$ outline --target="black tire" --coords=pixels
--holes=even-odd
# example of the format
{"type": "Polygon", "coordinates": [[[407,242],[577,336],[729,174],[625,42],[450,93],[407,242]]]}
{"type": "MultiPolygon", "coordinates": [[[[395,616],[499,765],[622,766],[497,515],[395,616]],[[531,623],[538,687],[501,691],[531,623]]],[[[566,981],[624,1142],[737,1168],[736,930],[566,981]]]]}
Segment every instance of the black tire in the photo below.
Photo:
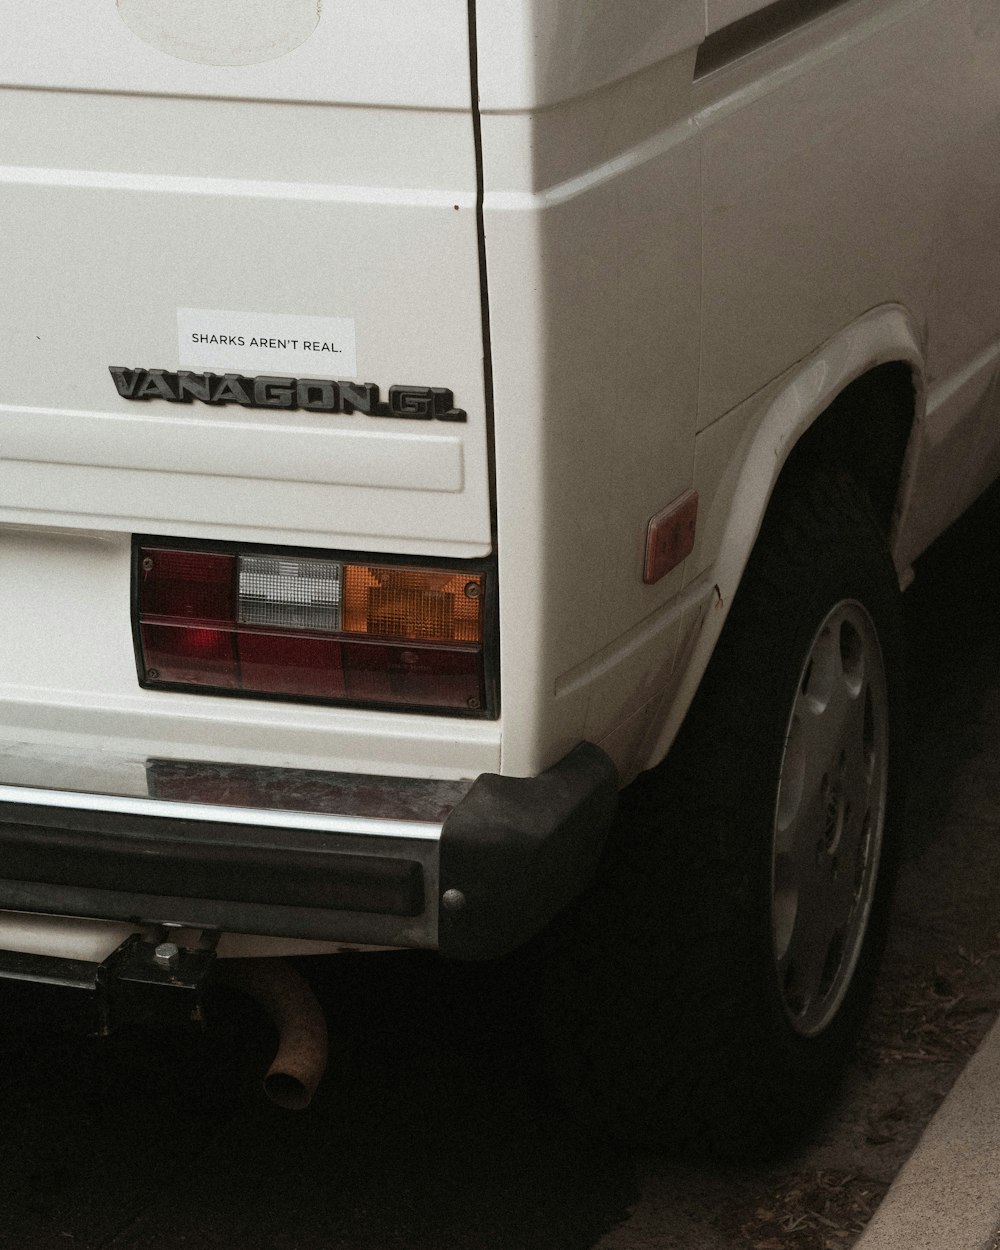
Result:
{"type": "Polygon", "coordinates": [[[598,882],[566,919],[549,952],[543,1013],[552,1072],[563,1099],[578,1115],[605,1130],[649,1142],[730,1157],[767,1155],[790,1145],[821,1109],[850,1059],[867,1007],[881,950],[895,856],[893,821],[898,802],[903,673],[898,582],[866,493],[848,476],[813,474],[784,489],[772,504],[713,659],[677,743],[663,766],[642,777],[624,794],[620,830],[598,882]],[[810,913],[824,918],[810,929],[810,913]]]}

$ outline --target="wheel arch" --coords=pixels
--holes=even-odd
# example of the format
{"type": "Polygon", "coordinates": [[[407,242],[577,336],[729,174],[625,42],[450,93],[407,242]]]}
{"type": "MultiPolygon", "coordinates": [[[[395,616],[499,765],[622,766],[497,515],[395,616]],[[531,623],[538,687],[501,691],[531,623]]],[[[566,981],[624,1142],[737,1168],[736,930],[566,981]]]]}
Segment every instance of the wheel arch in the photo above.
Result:
{"type": "Polygon", "coordinates": [[[894,303],[870,310],[764,390],[750,424],[751,434],[739,444],[740,467],[726,505],[726,515],[715,560],[698,580],[707,591],[684,658],[638,753],[635,772],[659,765],[672,744],[710,660],[767,511],[777,491],[790,488],[798,474],[807,467],[839,460],[867,487],[890,547],[894,550],[900,517],[907,497],[918,440],[913,436],[923,417],[926,392],[922,339],[907,309],[894,303]]]}

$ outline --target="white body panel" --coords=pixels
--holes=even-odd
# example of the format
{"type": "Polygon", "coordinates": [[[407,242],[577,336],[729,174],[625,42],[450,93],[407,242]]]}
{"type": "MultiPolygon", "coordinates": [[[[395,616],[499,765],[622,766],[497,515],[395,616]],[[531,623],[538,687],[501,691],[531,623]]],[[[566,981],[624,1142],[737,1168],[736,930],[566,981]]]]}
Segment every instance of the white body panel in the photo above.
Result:
{"type": "Polygon", "coordinates": [[[704,0],[673,0],[664,4],[651,4],[646,0],[591,0],[586,5],[573,0],[495,0],[476,6],[477,34],[480,51],[478,80],[480,105],[485,112],[533,112],[545,107],[573,100],[629,77],[699,44],[704,33],[704,0]]]}
{"type": "Polygon", "coordinates": [[[183,21],[191,12],[192,0],[170,5],[154,0],[36,0],[28,17],[17,0],[4,0],[0,8],[6,34],[0,54],[0,80],[6,85],[104,93],[110,91],[139,94],[257,100],[338,102],[345,104],[467,110],[469,103],[469,64],[465,7],[461,0],[427,0],[402,11],[390,0],[342,0],[321,6],[316,0],[220,0],[210,23],[202,16],[192,28],[183,21]],[[197,59],[197,43],[212,44],[223,58],[227,41],[237,57],[246,46],[259,48],[240,64],[209,64],[197,59]],[[264,23],[255,40],[246,39],[246,26],[264,23]],[[301,10],[319,10],[319,21],[311,23],[301,10]],[[169,18],[170,8],[178,10],[181,20],[169,18]]]}
{"type": "MultiPolygon", "coordinates": [[[[1000,325],[1000,245],[996,225],[1000,188],[1000,90],[994,68],[1000,53],[1000,23],[984,4],[854,2],[810,7],[806,19],[745,43],[677,50],[698,6],[664,6],[645,31],[667,56],[607,86],[603,65],[642,67],[644,42],[604,41],[598,9],[574,25],[575,90],[565,81],[559,55],[532,60],[531,50],[565,32],[569,19],[557,3],[524,6],[545,36],[523,42],[525,63],[534,65],[535,108],[523,105],[523,84],[490,69],[496,9],[481,9],[485,215],[497,413],[497,493],[506,695],[533,712],[505,725],[504,767],[536,772],[583,735],[607,747],[625,776],[662,758],[711,652],[778,473],[795,440],[851,380],[887,359],[911,364],[919,399],[906,508],[895,536],[901,569],[993,479],[1000,445],[995,384],[1000,325]],[[650,588],[640,582],[645,521],[693,484],[702,496],[698,543],[686,566],[650,588]],[[674,654],[718,585],[718,605],[684,669],[674,654]]],[[[708,34],[764,6],[743,3],[709,6],[708,34]]]]}
{"type": "MultiPolygon", "coordinates": [[[[311,106],[190,102],[14,92],[6,96],[1,253],[9,299],[5,303],[3,512],[10,521],[154,532],[180,524],[185,534],[417,552],[434,543],[443,555],[477,555],[490,550],[475,216],[475,170],[470,118],[311,106]],[[468,423],[433,426],[353,416],[130,403],[115,392],[108,366],[179,368],[178,308],[228,309],[286,319],[293,328],[301,316],[353,320],[358,361],[348,380],[449,386],[471,413],[468,423]],[[365,173],[375,185],[341,185],[345,171],[355,177],[368,142],[386,146],[365,173]],[[25,259],[41,256],[59,277],[59,303],[25,259]],[[437,168],[410,155],[446,138],[437,168]],[[189,137],[181,144],[165,134],[188,113],[189,137]],[[116,168],[133,147],[143,153],[142,170],[116,168]],[[389,185],[381,185],[386,150],[397,152],[389,185]],[[124,130],[125,150],[110,141],[124,130]],[[410,274],[397,290],[396,274],[410,274]]],[[[242,366],[222,348],[213,367],[220,373],[242,366]]],[[[321,359],[306,376],[331,376],[321,359]]]]}

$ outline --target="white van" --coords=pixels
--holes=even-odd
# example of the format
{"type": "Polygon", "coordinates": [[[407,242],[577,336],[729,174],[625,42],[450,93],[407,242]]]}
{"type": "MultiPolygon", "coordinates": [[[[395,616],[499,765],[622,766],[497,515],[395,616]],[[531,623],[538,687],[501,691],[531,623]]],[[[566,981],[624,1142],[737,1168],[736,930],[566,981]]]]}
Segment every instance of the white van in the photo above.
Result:
{"type": "Polygon", "coordinates": [[[751,1148],[785,1139],[806,1119],[851,1052],[879,947],[901,744],[900,592],[915,558],[1000,472],[1000,6],[992,0],[156,0],[4,0],[0,116],[0,975],[109,986],[122,980],[196,984],[211,957],[412,946],[463,959],[497,958],[544,933],[546,1029],[563,1095],[582,1115],[621,1130],[751,1148]]]}

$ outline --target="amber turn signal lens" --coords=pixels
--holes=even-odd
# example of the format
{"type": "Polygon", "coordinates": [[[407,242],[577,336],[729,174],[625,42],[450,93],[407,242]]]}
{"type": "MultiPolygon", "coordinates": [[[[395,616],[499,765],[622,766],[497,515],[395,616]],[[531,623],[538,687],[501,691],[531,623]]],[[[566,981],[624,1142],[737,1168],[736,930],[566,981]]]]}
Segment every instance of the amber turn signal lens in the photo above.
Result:
{"type": "Polygon", "coordinates": [[[483,576],[370,565],[346,565],[344,569],[343,633],[412,641],[481,643],[482,635],[483,576]]]}

